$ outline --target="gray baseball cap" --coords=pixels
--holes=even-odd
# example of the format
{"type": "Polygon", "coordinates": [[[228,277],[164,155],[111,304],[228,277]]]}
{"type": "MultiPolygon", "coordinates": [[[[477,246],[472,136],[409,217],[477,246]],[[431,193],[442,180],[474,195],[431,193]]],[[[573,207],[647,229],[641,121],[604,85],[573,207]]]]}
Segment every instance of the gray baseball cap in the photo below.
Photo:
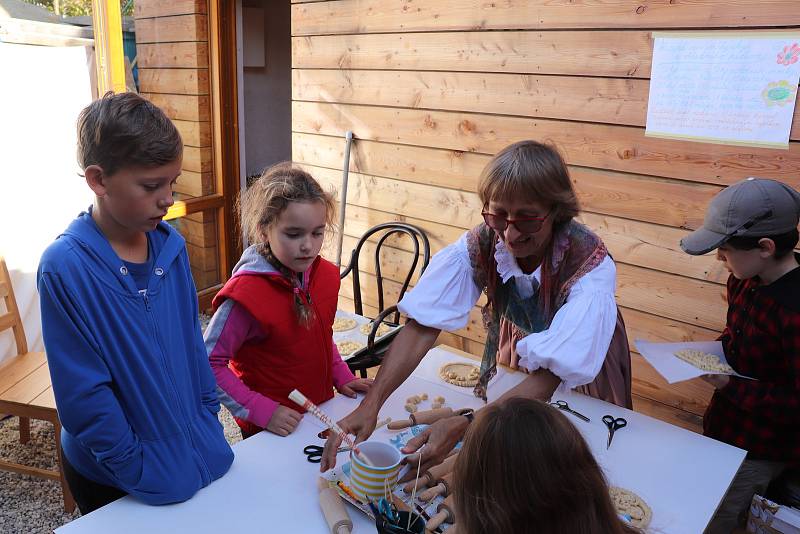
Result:
{"type": "Polygon", "coordinates": [[[731,238],[740,236],[759,237],[780,235],[797,228],[800,215],[800,193],[789,186],[775,180],[750,177],[726,188],[717,194],[711,201],[706,211],[703,226],[681,240],[680,245],[685,252],[692,255],[701,255],[716,249],[731,238]]]}

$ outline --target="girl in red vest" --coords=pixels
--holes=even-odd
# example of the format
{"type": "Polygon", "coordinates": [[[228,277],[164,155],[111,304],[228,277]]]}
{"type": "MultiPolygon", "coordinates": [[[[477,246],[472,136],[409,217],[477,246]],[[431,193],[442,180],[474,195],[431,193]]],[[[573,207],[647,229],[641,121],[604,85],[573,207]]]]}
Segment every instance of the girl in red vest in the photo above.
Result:
{"type": "Polygon", "coordinates": [[[290,435],[302,417],[287,395],[297,388],[314,403],[319,404],[333,397],[333,388],[350,397],[368,390],[371,380],[355,378],[339,354],[331,336],[340,283],[339,268],[319,256],[325,232],[332,225],[335,209],[333,197],[322,189],[310,174],[285,162],[268,169],[244,192],[239,206],[244,233],[252,245],[245,250],[230,279],[213,300],[214,315],[205,333],[205,341],[220,400],[234,416],[245,438],[264,429],[282,436],[290,435]]]}

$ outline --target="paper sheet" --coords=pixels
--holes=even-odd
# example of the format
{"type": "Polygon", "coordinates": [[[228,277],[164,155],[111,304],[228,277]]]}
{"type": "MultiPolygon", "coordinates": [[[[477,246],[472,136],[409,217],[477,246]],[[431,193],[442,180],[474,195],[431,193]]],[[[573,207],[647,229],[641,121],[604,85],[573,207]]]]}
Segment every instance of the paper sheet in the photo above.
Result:
{"type": "Polygon", "coordinates": [[[656,370],[670,384],[691,379],[708,374],[727,374],[744,378],[751,378],[735,373],[730,373],[702,370],[675,356],[675,352],[685,349],[694,349],[719,356],[722,363],[727,363],[721,341],[682,342],[676,343],[659,343],[649,342],[638,338],[634,343],[638,351],[656,370]]]}
{"type": "Polygon", "coordinates": [[[646,128],[646,135],[650,136],[728,144],[781,148],[788,148],[800,72],[800,32],[721,32],[655,33],[646,128]]]}

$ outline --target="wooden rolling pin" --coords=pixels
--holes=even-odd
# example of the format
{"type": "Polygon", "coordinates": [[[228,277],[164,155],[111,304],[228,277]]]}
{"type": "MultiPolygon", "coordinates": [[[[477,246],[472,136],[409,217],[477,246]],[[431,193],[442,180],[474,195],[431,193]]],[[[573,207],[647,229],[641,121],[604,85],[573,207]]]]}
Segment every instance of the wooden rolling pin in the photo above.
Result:
{"type": "Polygon", "coordinates": [[[437,508],[437,513],[428,520],[426,524],[426,529],[433,531],[445,522],[455,523],[454,502],[453,495],[449,495],[437,508]]]}
{"type": "Polygon", "coordinates": [[[431,424],[441,419],[454,415],[454,412],[452,408],[440,408],[436,409],[430,410],[410,414],[409,419],[390,422],[386,427],[390,430],[399,430],[419,424],[431,424]]]}
{"type": "MultiPolygon", "coordinates": [[[[431,468],[427,471],[421,474],[418,483],[418,487],[427,487],[431,486],[440,479],[452,471],[456,459],[458,455],[457,451],[452,451],[450,455],[441,463],[431,468]]],[[[404,485],[403,489],[405,493],[411,493],[414,486],[414,480],[404,485]]]]}
{"type": "Polygon", "coordinates": [[[439,495],[448,496],[452,487],[452,481],[453,473],[451,472],[439,479],[437,481],[436,485],[420,493],[417,498],[422,501],[427,502],[431,501],[434,498],[439,495]]]}
{"type": "Polygon", "coordinates": [[[329,486],[328,481],[321,477],[318,478],[319,502],[328,526],[330,530],[328,534],[349,534],[352,532],[353,524],[348,514],[343,502],[336,489],[329,486]]]}

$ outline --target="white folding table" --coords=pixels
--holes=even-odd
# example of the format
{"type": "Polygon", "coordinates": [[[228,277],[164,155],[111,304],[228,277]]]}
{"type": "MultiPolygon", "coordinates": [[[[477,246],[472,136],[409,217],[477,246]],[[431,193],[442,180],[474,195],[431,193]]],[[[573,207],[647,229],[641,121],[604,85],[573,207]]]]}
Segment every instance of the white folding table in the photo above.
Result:
{"type": "MultiPolygon", "coordinates": [[[[324,425],[307,413],[293,434],[286,438],[263,432],[234,445],[235,461],[226,475],[200,491],[188,502],[163,506],[148,506],[130,497],[123,498],[57,529],[57,534],[90,533],[182,533],[255,532],[326,533],[326,524],[318,504],[317,490],[318,464],[307,463],[303,450],[306,445],[324,443],[317,435],[324,425]]],[[[704,530],[745,456],[745,451],[623,408],[573,392],[556,392],[553,398],[567,401],[571,407],[592,419],[590,424],[566,414],[587,440],[610,483],[637,492],[653,510],[652,530],[659,533],[698,534],[704,530]],[[608,432],[601,419],[604,414],[627,418],[627,427],[616,432],[610,449],[606,449],[608,432]]],[[[431,398],[441,394],[453,408],[480,407],[483,403],[472,395],[471,389],[448,384],[438,378],[438,369],[444,363],[462,360],[474,362],[474,357],[441,345],[430,351],[416,370],[391,396],[381,411],[380,417],[406,418],[405,399],[425,391],[431,398]]],[[[502,368],[490,384],[488,395],[492,401],[525,378],[526,374],[502,368]]],[[[334,418],[341,418],[354,409],[358,401],[338,395],[321,407],[334,418]]],[[[354,507],[347,505],[356,534],[375,532],[374,523],[354,507]]],[[[388,439],[393,434],[384,428],[376,431],[371,439],[388,439]]],[[[345,462],[348,454],[341,453],[338,461],[345,462]]]]}

